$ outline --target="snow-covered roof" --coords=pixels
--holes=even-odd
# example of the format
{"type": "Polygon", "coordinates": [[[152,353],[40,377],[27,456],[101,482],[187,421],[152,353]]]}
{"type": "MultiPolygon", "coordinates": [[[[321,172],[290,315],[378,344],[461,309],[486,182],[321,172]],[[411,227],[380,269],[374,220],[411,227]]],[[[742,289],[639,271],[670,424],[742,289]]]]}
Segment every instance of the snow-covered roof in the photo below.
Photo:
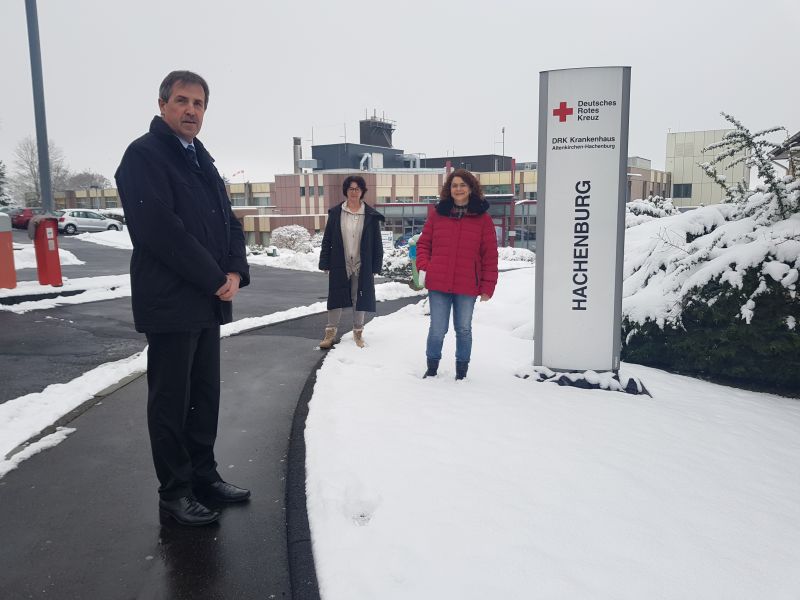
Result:
{"type": "Polygon", "coordinates": [[[789,153],[790,149],[795,149],[800,148],[800,131],[799,131],[788,138],[788,140],[779,148],[777,148],[770,153],[770,157],[774,160],[785,160],[789,158],[789,153]]]}

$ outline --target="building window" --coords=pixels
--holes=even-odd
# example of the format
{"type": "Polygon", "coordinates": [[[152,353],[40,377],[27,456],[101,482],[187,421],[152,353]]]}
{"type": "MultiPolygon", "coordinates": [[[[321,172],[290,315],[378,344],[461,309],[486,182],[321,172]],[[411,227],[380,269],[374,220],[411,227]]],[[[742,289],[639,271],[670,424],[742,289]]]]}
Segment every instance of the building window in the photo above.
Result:
{"type": "Polygon", "coordinates": [[[301,186],[300,189],[300,195],[301,197],[305,196],[306,192],[306,190],[305,186],[301,186]]]}
{"type": "Polygon", "coordinates": [[[692,183],[687,184],[673,184],[673,198],[692,198],[692,183]]]}
{"type": "Polygon", "coordinates": [[[510,184],[489,184],[487,185],[483,185],[482,187],[484,194],[511,194],[511,188],[510,184]]]}

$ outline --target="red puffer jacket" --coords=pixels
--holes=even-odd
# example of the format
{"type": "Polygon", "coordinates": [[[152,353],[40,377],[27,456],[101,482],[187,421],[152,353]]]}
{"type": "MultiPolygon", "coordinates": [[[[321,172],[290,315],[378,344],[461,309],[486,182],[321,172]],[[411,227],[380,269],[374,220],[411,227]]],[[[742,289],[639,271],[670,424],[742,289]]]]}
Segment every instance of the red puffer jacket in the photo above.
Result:
{"type": "Polygon", "coordinates": [[[430,290],[474,296],[485,294],[492,297],[498,278],[498,259],[497,242],[493,223],[487,212],[489,205],[485,200],[477,201],[471,200],[467,214],[460,219],[449,216],[453,205],[453,200],[439,202],[434,213],[427,220],[417,244],[417,268],[426,272],[425,285],[430,290]]]}

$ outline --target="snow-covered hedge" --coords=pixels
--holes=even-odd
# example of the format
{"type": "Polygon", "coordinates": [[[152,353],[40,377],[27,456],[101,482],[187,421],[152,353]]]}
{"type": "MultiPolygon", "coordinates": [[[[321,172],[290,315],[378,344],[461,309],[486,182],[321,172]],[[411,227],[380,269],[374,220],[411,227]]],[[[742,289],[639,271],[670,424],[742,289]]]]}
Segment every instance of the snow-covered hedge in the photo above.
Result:
{"type": "Polygon", "coordinates": [[[762,138],[782,128],[751,133],[730,115],[723,116],[736,127],[710,148],[723,150],[712,161],[699,165],[725,192],[726,202],[639,224],[626,230],[623,295],[623,338],[622,355],[625,360],[718,379],[734,380],[750,386],[800,396],[800,303],[797,292],[800,275],[800,180],[776,174],[767,152],[779,145],[762,138]],[[729,186],[717,166],[732,158],[726,169],[741,162],[756,169],[762,183],[753,190],[729,186]]]}
{"type": "MultiPolygon", "coordinates": [[[[652,221],[627,230],[623,293],[623,356],[624,360],[669,368],[676,371],[741,381],[790,394],[800,394],[800,301],[798,297],[798,280],[800,272],[800,213],[794,213],[788,218],[764,225],[756,215],[741,217],[740,208],[732,203],[701,208],[682,214],[652,221]]],[[[789,184],[791,200],[800,196],[799,181],[789,184]]],[[[754,203],[766,202],[763,190],[749,196],[754,203]]]]}
{"type": "Polygon", "coordinates": [[[406,281],[410,281],[412,277],[412,272],[411,263],[409,257],[409,245],[397,248],[387,249],[384,250],[382,276],[392,279],[406,281]]]}
{"type": "Polygon", "coordinates": [[[674,215],[679,213],[672,203],[670,199],[665,199],[659,196],[655,196],[647,199],[636,199],[626,203],[625,211],[626,229],[649,221],[655,219],[674,215]]]}
{"type": "Polygon", "coordinates": [[[311,240],[311,236],[307,229],[299,225],[287,225],[275,229],[270,235],[271,244],[279,248],[284,248],[303,253],[311,252],[312,248],[311,240]]]}

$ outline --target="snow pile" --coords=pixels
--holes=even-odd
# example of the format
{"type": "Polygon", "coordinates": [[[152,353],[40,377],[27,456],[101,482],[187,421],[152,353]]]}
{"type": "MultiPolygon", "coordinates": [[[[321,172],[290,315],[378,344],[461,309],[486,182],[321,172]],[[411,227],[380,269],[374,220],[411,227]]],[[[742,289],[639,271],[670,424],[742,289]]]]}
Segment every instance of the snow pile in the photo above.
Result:
{"type": "Polygon", "coordinates": [[[320,248],[315,248],[308,252],[297,252],[289,249],[281,248],[277,250],[277,256],[270,256],[266,253],[262,254],[248,254],[247,260],[250,265],[256,265],[295,270],[317,272],[319,271],[319,264],[320,248]]]}
{"type": "Polygon", "coordinates": [[[122,231],[116,231],[110,230],[102,232],[90,233],[81,233],[73,238],[79,240],[110,247],[127,250],[133,250],[132,242],[127,227],[124,227],[122,231]]]}
{"type": "Polygon", "coordinates": [[[120,207],[118,208],[106,208],[97,210],[95,211],[107,217],[114,218],[122,223],[124,220],[124,209],[120,207]]]}
{"type": "Polygon", "coordinates": [[[499,261],[506,262],[520,262],[535,263],[535,253],[526,248],[500,247],[502,248],[498,248],[499,261]]]}
{"type": "MultiPolygon", "coordinates": [[[[18,270],[32,268],[37,268],[35,252],[33,244],[24,244],[14,243],[13,246],[14,251],[13,256],[15,269],[18,270]]],[[[72,265],[82,265],[86,263],[80,260],[72,253],[59,247],[59,258],[61,266],[72,265]]]]}
{"type": "Polygon", "coordinates": [[[14,304],[6,304],[0,303],[0,311],[13,312],[19,314],[35,310],[41,310],[53,308],[62,305],[72,305],[131,296],[130,275],[122,275],[81,278],[63,278],[63,286],[56,288],[48,285],[42,286],[36,281],[19,282],[15,289],[0,289],[0,298],[23,298],[27,296],[39,296],[51,294],[71,294],[37,300],[22,301],[14,304]]]}
{"type": "Polygon", "coordinates": [[[551,382],[562,386],[566,385],[586,389],[598,389],[636,394],[645,394],[650,395],[643,383],[637,378],[631,377],[624,381],[620,381],[620,376],[612,372],[598,372],[591,370],[580,372],[557,373],[544,366],[532,366],[518,372],[517,376],[523,378],[533,377],[537,382],[551,382]]]}

